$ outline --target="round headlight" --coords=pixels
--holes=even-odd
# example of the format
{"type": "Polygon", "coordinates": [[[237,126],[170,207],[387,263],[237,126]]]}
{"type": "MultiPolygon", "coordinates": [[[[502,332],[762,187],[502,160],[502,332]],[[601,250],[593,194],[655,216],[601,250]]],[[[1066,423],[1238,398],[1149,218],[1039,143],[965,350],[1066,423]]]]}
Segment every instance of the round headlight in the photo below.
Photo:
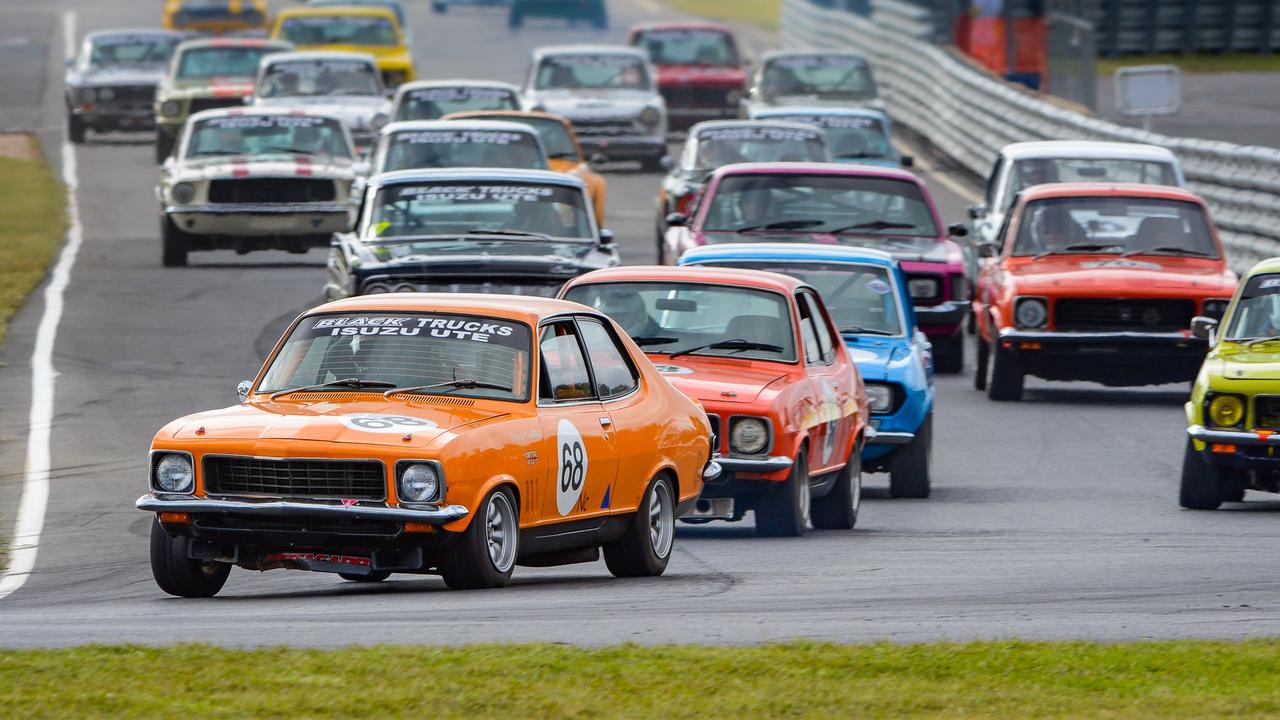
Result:
{"type": "Polygon", "coordinates": [[[661,113],[655,108],[651,107],[647,107],[640,114],[640,120],[647,125],[653,126],[658,124],[661,118],[661,113]]]}
{"type": "Polygon", "coordinates": [[[439,477],[436,471],[431,465],[418,463],[409,465],[401,472],[398,488],[398,496],[401,501],[408,502],[425,502],[435,499],[440,486],[439,477]]]}
{"type": "Polygon", "coordinates": [[[161,103],[161,114],[166,117],[175,117],[181,115],[182,107],[180,103],[174,100],[169,100],[161,103]]]}
{"type": "Polygon", "coordinates": [[[877,383],[866,383],[866,389],[869,409],[873,413],[883,414],[889,412],[893,409],[894,399],[894,393],[892,387],[888,385],[877,383]]]}
{"type": "Polygon", "coordinates": [[[390,292],[391,290],[390,286],[382,283],[375,283],[366,287],[363,294],[381,294],[390,292]]]}
{"type": "Polygon", "coordinates": [[[194,476],[191,463],[187,455],[177,454],[166,454],[156,462],[154,472],[154,487],[166,492],[179,493],[187,493],[192,491],[194,484],[194,476]]]}
{"type": "Polygon", "coordinates": [[[377,113],[372,119],[370,124],[373,130],[380,130],[388,124],[390,119],[388,115],[384,113],[377,113]]]}
{"type": "Polygon", "coordinates": [[[1220,395],[1213,398],[1209,405],[1209,418],[1213,425],[1220,427],[1232,427],[1240,424],[1245,416],[1244,404],[1238,396],[1230,395],[1220,395]]]}
{"type": "Polygon", "coordinates": [[[114,99],[115,95],[114,91],[110,88],[101,88],[98,92],[98,99],[101,101],[109,101],[114,99]]]}
{"type": "Polygon", "coordinates": [[[908,280],[908,289],[912,298],[932,298],[938,296],[940,289],[940,284],[937,279],[929,278],[914,278],[908,280]]]}
{"type": "Polygon", "coordinates": [[[1047,308],[1043,301],[1036,299],[1023,299],[1018,302],[1015,312],[1015,322],[1018,327],[1027,328],[1034,328],[1043,326],[1046,322],[1048,317],[1047,308]]]}
{"type": "Polygon", "coordinates": [[[764,419],[754,418],[736,418],[733,423],[730,433],[730,451],[746,454],[755,454],[764,451],[767,445],[769,437],[768,427],[764,419]]]}
{"type": "Polygon", "coordinates": [[[172,189],[171,194],[173,201],[179,204],[186,204],[191,202],[195,199],[196,191],[194,185],[184,182],[175,185],[172,189]]]}

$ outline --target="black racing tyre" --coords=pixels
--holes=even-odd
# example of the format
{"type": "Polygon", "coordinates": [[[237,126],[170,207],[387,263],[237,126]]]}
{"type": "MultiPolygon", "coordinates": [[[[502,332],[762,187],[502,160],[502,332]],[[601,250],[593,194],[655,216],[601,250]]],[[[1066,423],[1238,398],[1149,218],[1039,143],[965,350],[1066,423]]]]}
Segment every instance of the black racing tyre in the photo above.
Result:
{"type": "Polygon", "coordinates": [[[505,587],[509,582],[516,563],[519,534],[519,509],[511,489],[500,487],[490,492],[482,502],[467,529],[458,536],[441,558],[440,570],[446,584],[453,589],[479,589],[505,587]]]}
{"type": "Polygon", "coordinates": [[[73,144],[79,145],[85,142],[87,129],[82,119],[74,114],[68,115],[68,123],[67,128],[69,141],[73,144]]]}
{"type": "Polygon", "coordinates": [[[899,448],[889,457],[888,468],[890,476],[889,493],[892,498],[910,498],[921,499],[929,497],[931,490],[932,420],[931,411],[917,432],[915,438],[908,444],[899,448]]]}
{"type": "Polygon", "coordinates": [[[1211,462],[1201,453],[1196,451],[1192,440],[1188,438],[1184,455],[1180,485],[1179,502],[1182,507],[1195,510],[1217,510],[1224,500],[1221,477],[1211,462]]]}
{"type": "Polygon", "coordinates": [[[661,172],[667,172],[662,161],[665,155],[661,155],[646,157],[641,160],[641,171],[646,173],[661,172]]]}
{"type": "Polygon", "coordinates": [[[665,476],[659,476],[651,482],[643,497],[639,508],[631,520],[623,536],[617,540],[603,546],[604,559],[609,570],[615,577],[654,577],[662,575],[668,564],[674,543],[676,494],[670,480],[665,476]]]}
{"type": "Polygon", "coordinates": [[[934,356],[935,372],[950,374],[960,373],[963,369],[964,359],[964,346],[962,334],[934,343],[934,356]]]}
{"type": "Polygon", "coordinates": [[[162,263],[164,267],[187,267],[189,249],[187,233],[180,230],[172,220],[166,216],[162,216],[161,220],[162,248],[162,263]]]}
{"type": "Polygon", "coordinates": [[[338,576],[343,579],[351,582],[360,583],[376,583],[387,579],[392,574],[388,571],[374,571],[369,574],[364,575],[349,573],[339,573],[338,576]]]}
{"type": "Polygon", "coordinates": [[[655,228],[656,240],[656,261],[658,265],[667,265],[668,261],[665,238],[665,234],[660,225],[655,228]]]}
{"type": "Polygon", "coordinates": [[[988,381],[987,392],[990,399],[997,401],[1020,401],[1022,398],[1025,380],[1025,376],[1019,359],[1012,351],[1001,348],[993,341],[988,360],[991,367],[990,377],[988,381]]]}
{"type": "Polygon", "coordinates": [[[155,154],[155,160],[157,164],[163,164],[170,156],[173,152],[176,138],[163,130],[158,130],[156,135],[155,154]]]}
{"type": "Polygon", "coordinates": [[[828,494],[811,500],[811,519],[814,529],[848,530],[855,528],[862,494],[861,458],[862,450],[862,442],[857,442],[847,463],[840,473],[828,494]]]}
{"type": "Polygon", "coordinates": [[[798,537],[804,535],[807,529],[810,513],[810,492],[806,453],[802,450],[795,457],[791,472],[780,491],[758,498],[755,507],[755,526],[757,535],[764,537],[798,537]]]}
{"type": "Polygon", "coordinates": [[[1245,496],[1246,488],[1243,483],[1233,478],[1220,475],[1220,489],[1222,498],[1224,502],[1242,502],[1245,496]]]}
{"type": "Polygon", "coordinates": [[[190,559],[187,552],[192,539],[184,536],[172,536],[164,530],[158,519],[153,521],[150,538],[150,560],[154,580],[161,590],[171,595],[190,598],[206,598],[215,596],[224,586],[231,568],[231,564],[206,562],[190,559]]]}
{"type": "Polygon", "coordinates": [[[988,381],[988,377],[990,370],[989,365],[990,353],[989,346],[985,340],[980,335],[976,335],[976,354],[975,372],[973,378],[974,388],[979,391],[986,390],[988,381]]]}

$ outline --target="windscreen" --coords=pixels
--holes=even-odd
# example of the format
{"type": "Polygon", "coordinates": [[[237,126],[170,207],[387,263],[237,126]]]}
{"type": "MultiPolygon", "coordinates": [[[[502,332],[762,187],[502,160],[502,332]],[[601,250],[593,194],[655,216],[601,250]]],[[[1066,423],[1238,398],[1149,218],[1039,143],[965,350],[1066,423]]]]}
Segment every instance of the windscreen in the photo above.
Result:
{"type": "Polygon", "coordinates": [[[380,96],[381,89],[376,68],[363,60],[303,60],[271,63],[261,80],[257,95],[266,98],[294,97],[353,96],[380,96]]]}
{"type": "Polygon", "coordinates": [[[641,90],[650,88],[650,81],[644,63],[632,55],[608,54],[566,54],[544,58],[538,69],[536,83],[537,89],[620,89],[641,90]]]}
{"type": "Polygon", "coordinates": [[[353,157],[340,123],[334,119],[294,115],[244,115],[216,117],[199,121],[192,130],[185,157],[190,158],[229,155],[252,155],[281,154],[315,156],[332,156],[348,158],[353,157]]]}
{"type": "Polygon", "coordinates": [[[937,237],[939,228],[919,186],[910,181],[855,175],[744,174],[725,177],[713,192],[703,224],[703,230],[746,234],[772,230],[829,233],[841,236],[884,235],[937,237]]]}
{"type": "Polygon", "coordinates": [[[698,264],[759,270],[789,275],[818,290],[831,318],[842,333],[899,336],[903,334],[903,324],[889,271],[883,267],[850,263],[836,263],[753,260],[749,261],[725,261],[698,264]]]}
{"type": "Polygon", "coordinates": [[[833,99],[864,100],[876,97],[876,90],[870,70],[865,61],[857,57],[833,55],[798,55],[775,58],[769,61],[763,72],[760,90],[767,97],[794,95],[810,95],[833,99]]]}
{"type": "MultiPolygon", "coordinates": [[[[269,367],[256,391],[268,393],[344,380],[355,380],[378,385],[371,392],[471,380],[498,387],[470,388],[445,385],[421,392],[524,402],[529,396],[531,346],[529,326],[517,322],[474,315],[377,312],[319,315],[305,318],[296,326],[269,367]]],[[[333,385],[332,391],[350,392],[353,384],[333,385]]]]}
{"type": "Polygon", "coordinates": [[[1013,254],[1019,256],[1047,254],[1088,253],[1179,255],[1193,257],[1216,258],[1219,254],[1202,207],[1196,203],[1155,198],[1098,197],[1067,197],[1034,201],[1027,204],[1022,214],[1013,254]]]}
{"type": "Polygon", "coordinates": [[[261,58],[273,52],[279,52],[279,48],[261,47],[199,47],[186,50],[181,56],[175,77],[180,80],[189,80],[228,77],[243,77],[250,78],[256,76],[261,58]]]}
{"type": "Polygon", "coordinates": [[[100,36],[93,39],[90,51],[89,64],[94,67],[106,67],[120,65],[161,65],[168,62],[179,40],[175,37],[144,34],[130,35],[116,35],[100,36]]]}
{"type": "Polygon", "coordinates": [[[1261,274],[1249,278],[1242,290],[1224,337],[1235,340],[1280,337],[1280,274],[1261,274]]]}
{"type": "Polygon", "coordinates": [[[590,306],[610,316],[648,353],[705,355],[790,362],[795,362],[794,332],[789,304],[782,295],[765,290],[699,283],[615,282],[579,285],[566,292],[566,299],[590,306]]]}
{"type": "Polygon", "coordinates": [[[519,110],[519,100],[511,90],[503,88],[462,86],[417,89],[404,94],[394,116],[397,121],[414,120],[434,120],[456,112],[500,110],[519,110]]]}
{"type": "Polygon", "coordinates": [[[821,162],[829,160],[826,143],[822,131],[817,129],[749,126],[705,128],[697,133],[696,140],[697,144],[696,169],[710,171],[725,165],[747,162],[797,162],[812,161],[821,162]]]}
{"type": "Polygon", "coordinates": [[[409,169],[465,167],[500,167],[526,169],[547,169],[546,159],[534,132],[517,132],[461,129],[457,130],[432,130],[396,132],[383,140],[379,150],[381,161],[378,167],[379,172],[409,169]]]}
{"type": "Polygon", "coordinates": [[[379,190],[373,204],[368,223],[367,239],[374,240],[408,237],[497,234],[517,239],[521,236],[587,241],[594,239],[584,193],[577,187],[487,181],[479,182],[461,181],[415,184],[396,184],[379,190]]]}
{"type": "Polygon", "coordinates": [[[894,159],[895,155],[883,121],[876,117],[832,114],[799,114],[777,117],[781,120],[815,125],[825,131],[832,155],[836,160],[883,159],[894,159]]]}
{"type": "Polygon", "coordinates": [[[396,46],[401,43],[393,21],[386,17],[335,14],[325,15],[288,17],[282,22],[279,35],[283,38],[299,46],[338,45],[367,46],[396,46]]]}
{"type": "Polygon", "coordinates": [[[732,38],[726,33],[709,29],[663,29],[645,31],[639,37],[637,45],[645,50],[653,64],[670,65],[736,66],[739,62],[732,38]]]}
{"type": "Polygon", "coordinates": [[[1011,190],[1007,194],[1008,202],[1012,203],[1013,196],[1022,190],[1035,185],[1056,183],[1077,182],[1133,183],[1175,186],[1179,185],[1178,177],[1171,163],[1161,161],[1105,158],[1055,158],[1051,159],[1026,159],[1015,162],[1010,175],[1011,190]]]}

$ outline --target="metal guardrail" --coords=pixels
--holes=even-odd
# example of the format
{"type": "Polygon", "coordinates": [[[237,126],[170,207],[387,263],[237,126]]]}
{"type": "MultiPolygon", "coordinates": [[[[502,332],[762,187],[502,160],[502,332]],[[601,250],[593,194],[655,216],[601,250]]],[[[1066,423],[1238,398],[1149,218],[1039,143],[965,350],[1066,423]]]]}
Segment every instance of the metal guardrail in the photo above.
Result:
{"type": "Polygon", "coordinates": [[[914,38],[848,12],[818,7],[805,0],[783,0],[781,41],[786,48],[851,49],[864,55],[874,64],[890,114],[979,178],[986,178],[1000,148],[1009,143],[1028,140],[1075,139],[1144,143],[1166,147],[1180,156],[1190,187],[1209,203],[1233,268],[1241,271],[1263,258],[1280,255],[1280,149],[1207,140],[1171,137],[1110,123],[1050,101],[976,69],[947,49],[914,38]]]}

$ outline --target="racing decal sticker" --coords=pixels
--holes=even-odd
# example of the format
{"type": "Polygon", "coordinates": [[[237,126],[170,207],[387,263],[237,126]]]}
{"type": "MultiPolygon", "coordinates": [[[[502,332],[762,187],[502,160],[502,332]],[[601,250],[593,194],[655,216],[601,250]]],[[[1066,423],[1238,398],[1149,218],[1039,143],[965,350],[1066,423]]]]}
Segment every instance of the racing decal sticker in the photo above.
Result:
{"type": "Polygon", "coordinates": [[[570,513],[580,499],[588,470],[588,457],[582,435],[569,419],[561,419],[557,427],[557,467],[556,490],[557,510],[562,517],[570,513]]]}
{"type": "Polygon", "coordinates": [[[824,381],[820,384],[822,388],[822,402],[828,420],[825,427],[821,453],[823,465],[830,465],[836,442],[841,414],[838,401],[830,382],[824,381]]]}
{"type": "Polygon", "coordinates": [[[555,202],[559,191],[564,194],[569,194],[569,189],[546,186],[522,185],[498,185],[477,184],[473,185],[436,185],[407,187],[400,190],[397,198],[425,202],[497,202],[514,203],[555,202]]]}
{"type": "Polygon", "coordinates": [[[523,143],[533,144],[532,134],[502,131],[452,130],[441,130],[437,131],[414,131],[397,133],[392,141],[396,144],[428,145],[445,144],[472,144],[509,145],[523,143]]]}
{"type": "Polygon", "coordinates": [[[1080,263],[1082,268],[1091,269],[1106,268],[1129,269],[1162,270],[1162,266],[1156,263],[1127,259],[1114,259],[1112,260],[1089,261],[1080,263]]]}
{"type": "Polygon", "coordinates": [[[667,375],[688,375],[693,374],[694,371],[690,368],[682,366],[666,364],[655,364],[655,368],[662,374],[667,375]]]}
{"type": "Polygon", "coordinates": [[[845,56],[817,55],[801,55],[773,59],[768,65],[792,69],[836,68],[841,69],[855,69],[865,67],[865,61],[857,57],[845,56]]]}
{"type": "Polygon", "coordinates": [[[200,123],[200,129],[212,128],[223,129],[259,129],[282,128],[308,128],[330,126],[337,126],[336,121],[323,117],[291,115],[238,115],[211,118],[200,123]]]}
{"type": "Polygon", "coordinates": [[[882,279],[878,278],[873,278],[865,286],[867,290],[880,295],[888,294],[891,290],[890,285],[882,279]]]}
{"type": "Polygon", "coordinates": [[[361,60],[293,60],[272,62],[265,73],[270,76],[288,73],[308,77],[326,73],[333,73],[337,74],[348,73],[362,74],[376,72],[375,66],[361,60]]]}
{"type": "Polygon", "coordinates": [[[366,432],[376,433],[401,434],[430,429],[438,427],[437,423],[429,420],[400,415],[362,413],[339,416],[340,423],[351,429],[366,432]]]}
{"type": "Polygon", "coordinates": [[[464,316],[439,316],[423,314],[415,315],[358,315],[324,316],[305,320],[296,333],[301,337],[388,336],[455,340],[500,345],[521,350],[527,348],[527,330],[524,326],[496,319],[464,316]]]}
{"type": "Polygon", "coordinates": [[[1259,283],[1258,289],[1271,289],[1280,287],[1280,278],[1268,278],[1259,283]]]}
{"type": "Polygon", "coordinates": [[[811,130],[771,127],[756,127],[732,128],[714,128],[701,131],[698,136],[699,142],[714,141],[750,141],[789,142],[814,142],[820,139],[822,134],[817,130],[811,130]]]}

